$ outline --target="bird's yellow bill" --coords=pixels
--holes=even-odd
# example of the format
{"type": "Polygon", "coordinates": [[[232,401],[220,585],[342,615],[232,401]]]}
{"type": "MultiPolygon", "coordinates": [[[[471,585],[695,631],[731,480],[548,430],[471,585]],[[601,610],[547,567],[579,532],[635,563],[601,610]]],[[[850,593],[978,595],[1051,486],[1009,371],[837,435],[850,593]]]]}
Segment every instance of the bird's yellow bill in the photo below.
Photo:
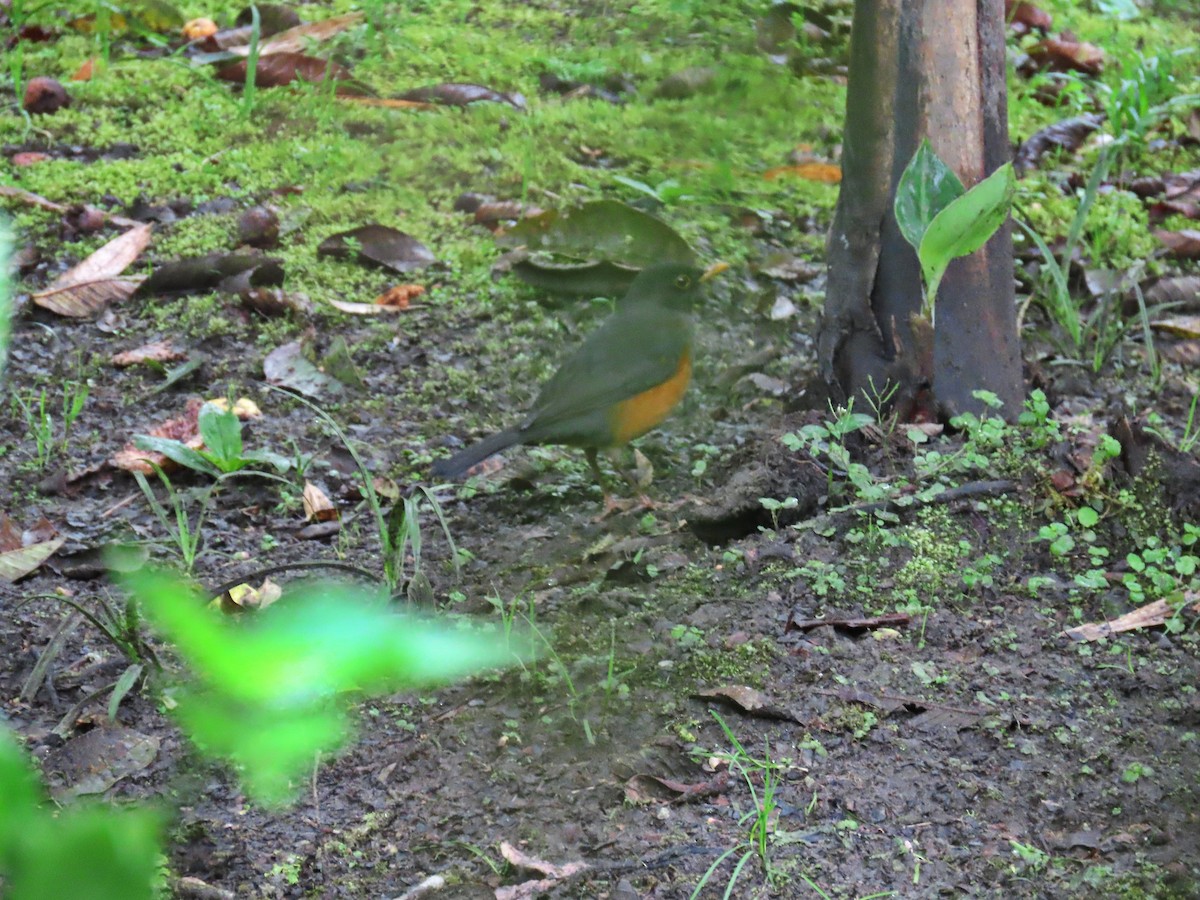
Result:
{"type": "Polygon", "coordinates": [[[700,281],[705,282],[719,274],[730,268],[729,264],[725,262],[717,262],[707,268],[701,276],[700,281]]]}

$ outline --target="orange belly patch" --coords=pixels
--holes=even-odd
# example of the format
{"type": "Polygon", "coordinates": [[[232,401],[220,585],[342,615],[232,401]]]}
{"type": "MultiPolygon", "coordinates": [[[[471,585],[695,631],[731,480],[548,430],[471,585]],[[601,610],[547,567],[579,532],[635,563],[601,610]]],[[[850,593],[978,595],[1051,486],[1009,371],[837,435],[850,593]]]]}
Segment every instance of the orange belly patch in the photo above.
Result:
{"type": "Polygon", "coordinates": [[[692,368],[690,353],[685,353],[681,359],[675,373],[664,383],[619,403],[614,408],[611,419],[615,445],[622,445],[646,433],[663,421],[684,395],[689,382],[692,368]]]}

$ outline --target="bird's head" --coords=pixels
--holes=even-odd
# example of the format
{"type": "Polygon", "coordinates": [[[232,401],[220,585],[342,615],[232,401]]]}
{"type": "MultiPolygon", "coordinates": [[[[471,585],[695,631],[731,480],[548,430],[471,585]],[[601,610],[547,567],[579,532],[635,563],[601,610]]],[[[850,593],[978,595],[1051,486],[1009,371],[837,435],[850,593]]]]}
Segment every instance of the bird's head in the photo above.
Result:
{"type": "Polygon", "coordinates": [[[685,312],[692,310],[698,298],[703,283],[729,266],[725,263],[718,263],[706,269],[679,263],[658,263],[643,269],[636,277],[618,306],[627,308],[636,305],[655,304],[685,312]]]}

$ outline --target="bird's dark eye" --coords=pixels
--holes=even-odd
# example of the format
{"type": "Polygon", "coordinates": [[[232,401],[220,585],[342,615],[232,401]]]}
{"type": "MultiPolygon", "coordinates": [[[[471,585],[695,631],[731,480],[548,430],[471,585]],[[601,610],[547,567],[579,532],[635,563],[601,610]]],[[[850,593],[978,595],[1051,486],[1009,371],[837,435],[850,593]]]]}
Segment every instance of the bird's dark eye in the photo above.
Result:
{"type": "Polygon", "coordinates": [[[690,276],[686,274],[680,274],[675,281],[675,286],[683,290],[690,288],[692,284],[692,280],[690,276]]]}

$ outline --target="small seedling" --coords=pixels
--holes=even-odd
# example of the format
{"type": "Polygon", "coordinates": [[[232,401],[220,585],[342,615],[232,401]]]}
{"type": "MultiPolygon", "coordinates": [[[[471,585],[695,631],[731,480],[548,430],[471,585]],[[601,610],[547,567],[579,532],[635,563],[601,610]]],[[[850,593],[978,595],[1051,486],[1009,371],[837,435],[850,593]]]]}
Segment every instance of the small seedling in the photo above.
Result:
{"type": "Polygon", "coordinates": [[[734,890],[747,863],[758,856],[769,883],[775,876],[770,857],[770,843],[778,802],[776,795],[783,765],[770,759],[768,750],[761,759],[751,756],[718,713],[710,710],[733,749],[713,755],[726,761],[731,770],[741,775],[751,795],[752,808],[739,820],[739,824],[750,823],[747,839],[725,851],[708,867],[689,899],[696,900],[724,861],[740,852],[724,892],[724,899],[735,896],[734,890]],[[761,787],[756,785],[756,779],[761,781],[761,787]]]}
{"type": "Polygon", "coordinates": [[[287,471],[293,462],[288,458],[267,450],[245,451],[242,437],[242,424],[235,412],[212,403],[205,403],[198,414],[198,428],[204,446],[195,450],[179,440],[146,435],[136,435],[134,442],[139,449],[160,453],[180,465],[215,478],[258,465],[270,466],[280,472],[287,471]]]}
{"type": "Polygon", "coordinates": [[[897,184],[894,211],[901,233],[917,252],[923,275],[925,293],[922,313],[930,323],[934,323],[937,291],[948,265],[953,259],[968,255],[981,248],[1002,225],[1008,217],[1015,191],[1015,176],[1011,163],[1006,163],[970,189],[966,189],[959,178],[934,152],[926,138],[917,150],[897,184]]]}

